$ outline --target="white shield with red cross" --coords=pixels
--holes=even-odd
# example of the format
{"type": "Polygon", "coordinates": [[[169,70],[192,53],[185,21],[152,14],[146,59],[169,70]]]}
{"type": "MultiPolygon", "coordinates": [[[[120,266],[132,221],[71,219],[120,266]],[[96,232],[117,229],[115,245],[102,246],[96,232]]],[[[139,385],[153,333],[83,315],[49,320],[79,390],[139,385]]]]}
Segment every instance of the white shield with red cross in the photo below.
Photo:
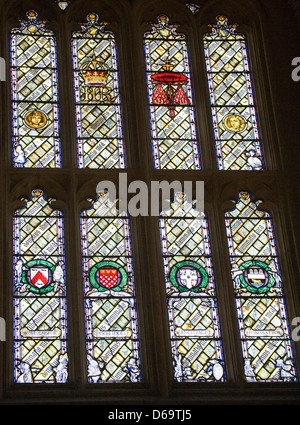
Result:
{"type": "Polygon", "coordinates": [[[42,288],[46,286],[50,283],[50,279],[49,270],[47,267],[32,267],[30,270],[30,276],[29,274],[30,279],[30,283],[37,288],[41,289],[42,288]]]}
{"type": "Polygon", "coordinates": [[[100,283],[102,286],[108,289],[110,289],[117,285],[118,281],[118,273],[117,269],[111,268],[113,269],[108,269],[102,268],[98,270],[100,283]]]}

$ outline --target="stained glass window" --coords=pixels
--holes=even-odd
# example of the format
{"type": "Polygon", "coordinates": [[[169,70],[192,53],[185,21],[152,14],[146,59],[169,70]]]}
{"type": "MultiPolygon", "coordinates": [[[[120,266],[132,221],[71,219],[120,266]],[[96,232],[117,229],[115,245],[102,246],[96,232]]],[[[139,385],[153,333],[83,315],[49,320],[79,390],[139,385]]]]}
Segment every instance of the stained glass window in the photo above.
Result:
{"type": "Polygon", "coordinates": [[[252,201],[249,193],[242,192],[233,210],[226,213],[226,224],[235,298],[244,362],[246,380],[250,382],[263,381],[276,382],[280,381],[288,382],[297,381],[293,352],[288,325],[283,285],[275,242],[271,215],[259,209],[259,202],[252,201]]]}
{"type": "Polygon", "coordinates": [[[108,193],[102,192],[91,208],[82,212],[81,217],[81,229],[86,325],[88,377],[90,383],[103,382],[140,382],[141,378],[136,305],[130,233],[130,223],[127,216],[119,212],[116,206],[116,201],[110,201],[108,193]]]}
{"type": "Polygon", "coordinates": [[[194,15],[198,13],[197,12],[200,10],[200,6],[193,3],[185,3],[186,7],[188,7],[190,10],[194,15]]]}
{"type": "Polygon", "coordinates": [[[187,39],[185,35],[177,33],[176,26],[170,24],[167,16],[159,16],[157,24],[153,24],[153,32],[146,33],[144,39],[144,46],[146,63],[147,81],[150,109],[150,117],[154,163],[155,169],[200,169],[200,162],[195,121],[195,113],[193,101],[189,60],[187,39]]]}
{"type": "Polygon", "coordinates": [[[45,28],[45,22],[39,20],[36,12],[31,10],[26,13],[27,19],[22,21],[20,27],[11,31],[11,68],[12,90],[12,109],[13,161],[14,167],[39,168],[44,167],[57,168],[61,166],[58,94],[58,84],[56,54],[56,42],[53,32],[45,28]]]}
{"type": "Polygon", "coordinates": [[[218,16],[216,25],[212,26],[212,31],[204,36],[204,46],[212,115],[217,158],[219,170],[260,170],[264,169],[258,124],[248,55],[246,38],[243,34],[235,34],[236,25],[229,26],[227,17],[218,16]]]}
{"type": "Polygon", "coordinates": [[[76,110],[77,142],[78,152],[78,168],[125,168],[125,163],[121,111],[116,43],[114,34],[104,29],[105,23],[99,23],[99,17],[95,12],[87,15],[87,23],[82,26],[82,31],[74,33],[72,39],[74,83],[76,110]]]}
{"type": "Polygon", "coordinates": [[[13,243],[14,255],[13,259],[14,269],[14,349],[15,383],[64,383],[68,381],[67,328],[66,315],[65,265],[64,250],[64,239],[63,216],[61,212],[52,208],[51,203],[52,199],[46,200],[42,191],[33,189],[31,199],[23,201],[27,204],[14,212],[13,221],[14,230],[13,243]]]}
{"type": "Polygon", "coordinates": [[[57,5],[61,8],[60,9],[64,10],[68,7],[71,2],[72,1],[66,1],[56,0],[57,5]]]}
{"type": "Polygon", "coordinates": [[[174,371],[174,379],[179,382],[208,381],[222,382],[226,380],[218,313],[213,267],[207,218],[201,217],[191,202],[186,199],[186,195],[178,193],[170,209],[161,213],[160,228],[169,319],[171,343],[174,371]]]}

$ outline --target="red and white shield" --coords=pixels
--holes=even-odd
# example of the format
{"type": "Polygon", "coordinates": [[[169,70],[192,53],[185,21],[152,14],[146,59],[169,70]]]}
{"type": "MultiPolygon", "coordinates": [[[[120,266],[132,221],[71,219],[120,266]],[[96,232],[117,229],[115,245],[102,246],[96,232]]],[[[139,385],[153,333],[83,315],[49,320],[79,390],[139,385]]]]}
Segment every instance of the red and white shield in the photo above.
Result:
{"type": "Polygon", "coordinates": [[[99,276],[100,284],[106,288],[109,289],[115,286],[117,286],[116,285],[118,281],[118,273],[117,269],[99,269],[99,276]]]}
{"type": "Polygon", "coordinates": [[[42,288],[46,286],[49,282],[49,269],[45,267],[32,267],[30,270],[30,281],[32,285],[38,288],[42,288]]]}

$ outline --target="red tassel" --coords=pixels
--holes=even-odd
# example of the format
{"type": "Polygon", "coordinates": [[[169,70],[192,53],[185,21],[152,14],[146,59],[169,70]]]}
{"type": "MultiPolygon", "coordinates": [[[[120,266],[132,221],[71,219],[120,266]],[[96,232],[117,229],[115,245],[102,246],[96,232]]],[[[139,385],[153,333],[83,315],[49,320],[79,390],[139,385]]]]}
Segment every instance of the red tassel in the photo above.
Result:
{"type": "Polygon", "coordinates": [[[183,105],[188,105],[189,103],[189,101],[181,85],[179,85],[176,95],[174,99],[174,104],[183,105]]]}
{"type": "Polygon", "coordinates": [[[159,85],[158,85],[153,96],[153,98],[152,100],[154,104],[168,104],[169,102],[169,101],[161,86],[159,85]]]}

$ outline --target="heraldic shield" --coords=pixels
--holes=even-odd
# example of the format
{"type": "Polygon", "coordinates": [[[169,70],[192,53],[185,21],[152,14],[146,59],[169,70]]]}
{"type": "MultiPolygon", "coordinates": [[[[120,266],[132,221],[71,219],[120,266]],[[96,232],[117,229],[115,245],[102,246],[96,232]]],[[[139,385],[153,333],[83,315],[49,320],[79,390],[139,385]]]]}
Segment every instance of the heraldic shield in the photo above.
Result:
{"type": "Polygon", "coordinates": [[[170,280],[173,285],[181,292],[188,292],[186,291],[198,292],[206,287],[208,283],[209,278],[207,273],[204,267],[195,262],[190,260],[180,262],[176,263],[171,269],[170,274],[170,280]]]}
{"type": "Polygon", "coordinates": [[[32,292],[42,294],[49,292],[53,289],[55,283],[53,278],[53,274],[56,268],[53,264],[47,261],[43,260],[33,260],[25,264],[24,263],[22,274],[22,283],[28,284],[26,288],[32,292]]]}
{"type": "Polygon", "coordinates": [[[104,261],[96,264],[90,269],[89,275],[90,281],[93,287],[100,291],[104,291],[111,290],[117,292],[121,290],[127,283],[128,279],[128,275],[123,266],[113,261],[104,261]]]}
{"type": "Polygon", "coordinates": [[[181,268],[179,271],[179,278],[182,286],[187,287],[185,288],[191,289],[197,286],[198,286],[198,273],[196,269],[190,268],[181,268]]]}
{"type": "Polygon", "coordinates": [[[113,268],[109,269],[105,269],[103,268],[98,270],[99,280],[100,284],[104,287],[108,289],[110,289],[116,286],[118,282],[118,270],[113,268]]]}
{"type": "Polygon", "coordinates": [[[276,283],[270,267],[266,263],[259,261],[255,260],[251,260],[243,263],[239,268],[241,272],[240,276],[240,280],[241,286],[251,293],[255,293],[259,294],[268,292],[274,285],[276,283]]]}
{"type": "Polygon", "coordinates": [[[45,267],[32,267],[29,271],[29,278],[31,285],[32,285],[39,289],[44,287],[48,285],[50,280],[50,278],[49,269],[45,267]]]}

